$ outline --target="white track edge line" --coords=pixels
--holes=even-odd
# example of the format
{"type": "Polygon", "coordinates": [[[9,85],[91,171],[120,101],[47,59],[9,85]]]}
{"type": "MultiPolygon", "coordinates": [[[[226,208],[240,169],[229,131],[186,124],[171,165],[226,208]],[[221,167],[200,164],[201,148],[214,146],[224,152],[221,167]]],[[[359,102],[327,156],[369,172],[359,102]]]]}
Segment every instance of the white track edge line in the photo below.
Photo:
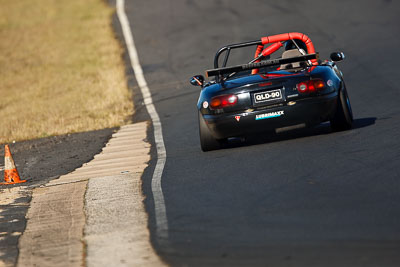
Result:
{"type": "Polygon", "coordinates": [[[125,0],[117,0],[116,4],[117,8],[117,15],[121,25],[132,67],[143,97],[146,108],[151,118],[153,124],[155,141],[157,152],[157,161],[151,181],[151,187],[155,208],[156,233],[158,237],[168,239],[168,224],[164,197],[161,185],[161,179],[166,160],[166,151],[163,139],[161,122],[160,121],[159,116],[153,104],[152,98],[144,76],[142,68],[139,62],[138,54],[135,45],[129,22],[124,9],[125,4],[125,0]]]}

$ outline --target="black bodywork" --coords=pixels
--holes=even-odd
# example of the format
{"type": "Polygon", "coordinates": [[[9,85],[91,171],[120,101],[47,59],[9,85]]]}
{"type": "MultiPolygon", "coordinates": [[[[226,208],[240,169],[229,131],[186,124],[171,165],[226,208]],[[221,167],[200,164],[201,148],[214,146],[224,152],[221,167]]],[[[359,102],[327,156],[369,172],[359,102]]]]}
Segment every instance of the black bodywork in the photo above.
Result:
{"type": "Polygon", "coordinates": [[[344,58],[343,53],[332,53],[331,59],[315,65],[304,59],[309,58],[317,58],[317,55],[307,55],[298,58],[267,60],[256,63],[230,67],[226,67],[230,50],[252,45],[258,45],[257,41],[225,46],[216,53],[214,64],[215,69],[207,71],[208,75],[216,75],[215,80],[204,84],[204,78],[199,75],[192,78],[191,84],[200,84],[202,88],[197,105],[199,113],[200,140],[203,151],[218,149],[221,143],[231,137],[244,137],[248,135],[275,131],[279,132],[298,128],[314,126],[329,120],[334,130],[342,130],[351,128],[352,118],[351,108],[342,74],[335,62],[344,58]],[[236,104],[216,108],[212,108],[210,104],[215,97],[235,95],[236,104]],[[312,91],[300,92],[299,85],[310,81],[318,81],[321,88],[312,91]],[[277,69],[282,63],[291,62],[297,62],[303,60],[299,68],[277,69]],[[222,68],[218,67],[219,56],[224,52],[226,52],[222,68]],[[251,74],[247,71],[258,67],[261,71],[257,74],[251,74]],[[274,98],[267,99],[274,94],[274,98]],[[244,74],[238,71],[243,70],[244,74]]]}

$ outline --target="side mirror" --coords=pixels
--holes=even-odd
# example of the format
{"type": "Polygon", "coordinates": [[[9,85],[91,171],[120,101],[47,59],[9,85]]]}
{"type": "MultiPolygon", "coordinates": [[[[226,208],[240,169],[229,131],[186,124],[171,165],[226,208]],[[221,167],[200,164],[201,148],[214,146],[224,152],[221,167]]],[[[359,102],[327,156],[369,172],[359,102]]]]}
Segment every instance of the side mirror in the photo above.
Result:
{"type": "Polygon", "coordinates": [[[204,82],[204,77],[201,75],[195,75],[197,76],[193,76],[190,81],[191,84],[195,86],[203,86],[204,82]]]}
{"type": "Polygon", "coordinates": [[[345,57],[345,56],[343,52],[334,52],[330,54],[330,59],[335,62],[341,61],[346,58],[345,57]]]}

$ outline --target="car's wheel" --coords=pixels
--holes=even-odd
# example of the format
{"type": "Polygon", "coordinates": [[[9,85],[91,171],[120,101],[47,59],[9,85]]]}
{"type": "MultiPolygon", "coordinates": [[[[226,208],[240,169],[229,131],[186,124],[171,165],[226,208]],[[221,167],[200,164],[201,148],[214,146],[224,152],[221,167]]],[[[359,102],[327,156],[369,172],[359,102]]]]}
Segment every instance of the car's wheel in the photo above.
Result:
{"type": "Polygon", "coordinates": [[[343,86],[339,93],[337,108],[336,112],[334,116],[331,120],[331,127],[333,131],[339,131],[351,129],[353,121],[353,115],[351,106],[347,91],[345,86],[343,86]]]}
{"type": "Polygon", "coordinates": [[[221,145],[220,141],[216,139],[212,136],[208,127],[206,124],[204,119],[200,112],[198,113],[199,123],[199,131],[201,148],[204,152],[213,150],[220,149],[221,145]]]}

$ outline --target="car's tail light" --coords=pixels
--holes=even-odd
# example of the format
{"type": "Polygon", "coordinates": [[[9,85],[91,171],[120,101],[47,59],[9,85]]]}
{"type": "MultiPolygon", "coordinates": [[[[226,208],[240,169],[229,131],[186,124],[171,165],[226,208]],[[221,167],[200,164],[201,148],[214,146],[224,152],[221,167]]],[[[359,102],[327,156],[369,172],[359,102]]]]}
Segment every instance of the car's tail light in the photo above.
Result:
{"type": "Polygon", "coordinates": [[[302,82],[296,85],[296,87],[299,93],[309,93],[323,90],[325,87],[323,80],[319,79],[313,79],[315,80],[311,80],[303,82],[302,82]]]}
{"type": "Polygon", "coordinates": [[[210,106],[211,108],[215,109],[219,109],[235,105],[237,102],[237,96],[232,94],[233,95],[225,95],[217,96],[211,99],[210,106]]]}

